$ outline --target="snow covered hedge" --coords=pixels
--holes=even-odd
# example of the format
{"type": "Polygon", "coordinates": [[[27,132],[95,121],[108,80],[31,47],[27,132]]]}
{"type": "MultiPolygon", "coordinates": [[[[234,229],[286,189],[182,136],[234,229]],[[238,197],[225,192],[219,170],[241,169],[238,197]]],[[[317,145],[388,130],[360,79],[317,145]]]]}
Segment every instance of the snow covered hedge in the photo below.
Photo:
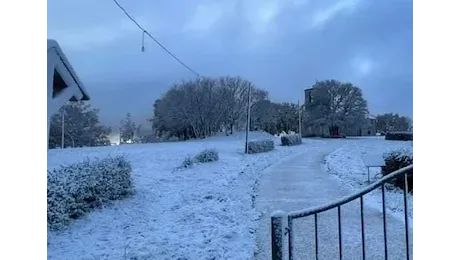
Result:
{"type": "Polygon", "coordinates": [[[385,136],[385,140],[393,140],[406,141],[413,140],[413,133],[411,132],[387,132],[385,136]]]}
{"type": "Polygon", "coordinates": [[[262,140],[252,141],[248,142],[248,153],[250,154],[261,153],[270,151],[274,150],[275,144],[274,146],[274,141],[269,139],[264,139],[266,140],[262,140]]]}
{"type": "Polygon", "coordinates": [[[121,199],[128,196],[134,192],[133,184],[131,174],[131,166],[128,160],[122,156],[116,156],[92,161],[88,160],[48,171],[47,178],[47,218],[48,228],[53,230],[61,228],[68,225],[74,220],[99,207],[113,200],[121,199]]]}
{"type": "Polygon", "coordinates": [[[300,135],[298,134],[292,134],[290,135],[286,135],[281,137],[281,142],[283,146],[287,146],[298,145],[302,143],[302,140],[300,135]]]}
{"type": "Polygon", "coordinates": [[[219,160],[218,151],[214,149],[205,149],[196,155],[194,159],[196,160],[194,161],[201,163],[205,163],[217,161],[219,160]]]}
{"type": "Polygon", "coordinates": [[[181,165],[181,168],[187,168],[191,167],[196,163],[205,163],[214,162],[219,160],[218,151],[215,149],[205,149],[193,157],[187,156],[184,160],[181,165]]]}
{"type": "MultiPolygon", "coordinates": [[[[384,155],[385,162],[385,166],[382,167],[382,175],[387,175],[397,170],[409,165],[413,164],[413,154],[411,150],[405,149],[396,150],[391,152],[384,155]]],[[[405,183],[403,175],[401,178],[397,178],[391,182],[397,187],[404,189],[405,183]]],[[[408,188],[409,192],[413,192],[413,171],[411,170],[408,176],[408,188]]]]}

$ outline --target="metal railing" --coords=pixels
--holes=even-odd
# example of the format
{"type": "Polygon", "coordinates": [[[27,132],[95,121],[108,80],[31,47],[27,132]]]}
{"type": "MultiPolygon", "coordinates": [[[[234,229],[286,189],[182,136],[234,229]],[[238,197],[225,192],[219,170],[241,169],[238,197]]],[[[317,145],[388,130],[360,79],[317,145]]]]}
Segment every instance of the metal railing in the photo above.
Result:
{"type": "Polygon", "coordinates": [[[341,206],[359,198],[360,202],[362,253],[362,259],[366,259],[365,242],[365,233],[363,196],[381,186],[382,192],[383,227],[384,237],[384,249],[385,259],[388,259],[387,236],[386,210],[385,199],[385,184],[394,179],[404,177],[404,209],[405,231],[406,258],[409,259],[410,252],[409,243],[409,233],[407,204],[408,182],[407,177],[413,169],[413,165],[409,165],[389,174],[358,192],[352,194],[333,202],[320,206],[304,210],[290,212],[286,214],[281,211],[274,212],[271,217],[271,228],[272,260],[282,260],[287,259],[294,260],[293,239],[293,220],[314,215],[314,223],[315,259],[318,259],[318,214],[322,212],[337,208],[338,223],[339,254],[336,259],[342,259],[342,235],[341,212],[341,206]],[[285,225],[287,218],[287,227],[285,225]]]}

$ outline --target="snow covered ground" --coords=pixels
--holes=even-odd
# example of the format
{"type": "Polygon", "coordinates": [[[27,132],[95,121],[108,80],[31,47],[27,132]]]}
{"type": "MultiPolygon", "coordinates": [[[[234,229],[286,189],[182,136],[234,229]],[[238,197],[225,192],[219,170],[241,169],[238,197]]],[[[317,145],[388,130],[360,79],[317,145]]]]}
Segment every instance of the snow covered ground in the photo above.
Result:
{"type": "MultiPolygon", "coordinates": [[[[221,135],[203,140],[135,145],[57,150],[48,150],[48,169],[96,157],[102,158],[111,155],[126,155],[133,167],[133,175],[136,192],[134,196],[93,212],[78,220],[66,229],[56,232],[48,232],[48,259],[198,259],[252,259],[256,246],[255,232],[260,215],[254,208],[255,187],[267,167],[290,155],[305,152],[307,147],[318,145],[318,140],[304,139],[304,145],[289,147],[279,146],[280,139],[264,133],[251,133],[250,139],[274,138],[276,145],[273,152],[251,155],[244,155],[244,133],[237,133],[232,136],[221,135]],[[219,152],[220,161],[212,163],[195,165],[188,169],[177,169],[188,155],[192,156],[207,148],[216,148],[219,152]]],[[[367,172],[362,159],[365,154],[380,154],[402,147],[412,148],[411,142],[386,141],[381,138],[352,138],[337,140],[320,140],[321,144],[339,148],[326,157],[326,166],[329,171],[337,175],[343,183],[355,190],[365,186],[367,179],[367,172]]],[[[390,190],[387,194],[387,205],[396,216],[402,217],[402,193],[390,190]]],[[[380,193],[376,192],[365,196],[366,204],[381,210],[380,193]]],[[[412,217],[412,196],[410,202],[410,214],[412,217]]]]}
{"type": "MultiPolygon", "coordinates": [[[[48,150],[48,169],[80,161],[86,158],[102,157],[125,154],[132,164],[136,194],[132,197],[93,212],[78,220],[66,229],[58,232],[48,232],[48,259],[112,259],[252,259],[256,242],[254,233],[259,215],[253,207],[254,187],[266,167],[284,157],[302,151],[305,146],[287,147],[279,147],[279,138],[274,138],[276,144],[275,151],[253,155],[244,155],[244,133],[238,133],[230,137],[220,136],[198,141],[179,142],[56,150],[48,150]],[[216,148],[219,152],[220,161],[212,163],[195,165],[188,169],[177,169],[187,155],[193,155],[206,148],[216,148]]],[[[251,139],[265,138],[268,134],[258,133],[251,133],[251,139]]]]}
{"type": "MultiPolygon", "coordinates": [[[[384,153],[399,149],[406,149],[413,150],[413,142],[401,141],[388,141],[381,137],[371,137],[367,138],[347,138],[343,146],[326,157],[326,167],[329,172],[338,176],[343,183],[355,190],[359,190],[367,185],[367,171],[364,160],[367,156],[373,157],[382,156],[384,153]]],[[[392,189],[386,188],[386,205],[389,212],[399,219],[404,220],[404,201],[403,192],[398,189],[392,189]]],[[[365,201],[366,205],[382,211],[381,189],[377,189],[365,196],[365,201]]],[[[409,193],[408,202],[409,223],[412,225],[413,211],[413,197],[409,193]]],[[[375,176],[380,172],[380,168],[371,168],[371,182],[376,180],[375,176]]]]}

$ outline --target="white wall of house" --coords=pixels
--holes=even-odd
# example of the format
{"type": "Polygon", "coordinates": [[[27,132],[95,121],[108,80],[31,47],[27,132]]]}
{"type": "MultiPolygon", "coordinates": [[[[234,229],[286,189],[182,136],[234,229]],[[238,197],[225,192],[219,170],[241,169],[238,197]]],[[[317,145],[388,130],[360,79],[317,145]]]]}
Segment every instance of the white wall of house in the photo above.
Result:
{"type": "Polygon", "coordinates": [[[81,82],[78,82],[78,78],[56,42],[52,40],[48,40],[47,53],[47,141],[49,137],[49,131],[51,116],[57,112],[62,106],[72,98],[78,100],[82,100],[86,94],[82,86],[81,82]],[[53,98],[54,72],[57,71],[67,86],[57,96],[56,94],[53,98]]]}

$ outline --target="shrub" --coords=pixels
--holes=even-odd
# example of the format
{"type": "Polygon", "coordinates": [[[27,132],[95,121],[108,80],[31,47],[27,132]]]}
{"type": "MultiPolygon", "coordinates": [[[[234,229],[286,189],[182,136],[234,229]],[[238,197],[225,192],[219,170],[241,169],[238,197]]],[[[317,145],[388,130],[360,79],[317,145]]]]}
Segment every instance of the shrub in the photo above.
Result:
{"type": "Polygon", "coordinates": [[[252,141],[248,142],[248,153],[251,154],[267,152],[273,150],[274,150],[275,144],[274,146],[274,141],[269,139],[264,139],[266,140],[262,140],[252,141]]]}
{"type": "MultiPolygon", "coordinates": [[[[397,150],[392,152],[391,152],[384,155],[385,161],[385,166],[382,167],[382,175],[384,176],[409,165],[413,164],[413,156],[411,151],[407,150],[397,150]]],[[[405,183],[404,176],[394,179],[391,183],[400,188],[404,190],[405,183]]],[[[408,179],[408,191],[411,192],[413,191],[413,169],[408,174],[407,181],[408,179]]]]}
{"type": "Polygon", "coordinates": [[[181,168],[188,168],[193,166],[194,162],[194,160],[189,156],[185,158],[181,165],[181,168]]]}
{"type": "Polygon", "coordinates": [[[131,164],[122,156],[118,156],[92,161],[88,160],[48,171],[47,178],[47,221],[49,229],[59,229],[70,224],[74,220],[103,205],[111,201],[124,198],[134,193],[133,184],[131,174],[131,164]]]}
{"type": "Polygon", "coordinates": [[[409,141],[413,140],[413,133],[411,132],[387,132],[385,136],[385,140],[394,140],[409,141]]]}
{"type": "Polygon", "coordinates": [[[201,163],[205,163],[217,161],[219,160],[218,151],[214,149],[205,149],[196,155],[194,159],[196,160],[194,161],[201,163]]]}
{"type": "Polygon", "coordinates": [[[195,163],[205,163],[214,162],[219,160],[218,151],[214,149],[205,149],[193,157],[187,156],[184,160],[179,168],[188,168],[192,167],[195,163]]]}
{"type": "Polygon", "coordinates": [[[283,146],[287,146],[298,145],[302,143],[302,140],[300,135],[298,134],[292,134],[290,135],[286,135],[281,137],[281,142],[283,146]]]}

